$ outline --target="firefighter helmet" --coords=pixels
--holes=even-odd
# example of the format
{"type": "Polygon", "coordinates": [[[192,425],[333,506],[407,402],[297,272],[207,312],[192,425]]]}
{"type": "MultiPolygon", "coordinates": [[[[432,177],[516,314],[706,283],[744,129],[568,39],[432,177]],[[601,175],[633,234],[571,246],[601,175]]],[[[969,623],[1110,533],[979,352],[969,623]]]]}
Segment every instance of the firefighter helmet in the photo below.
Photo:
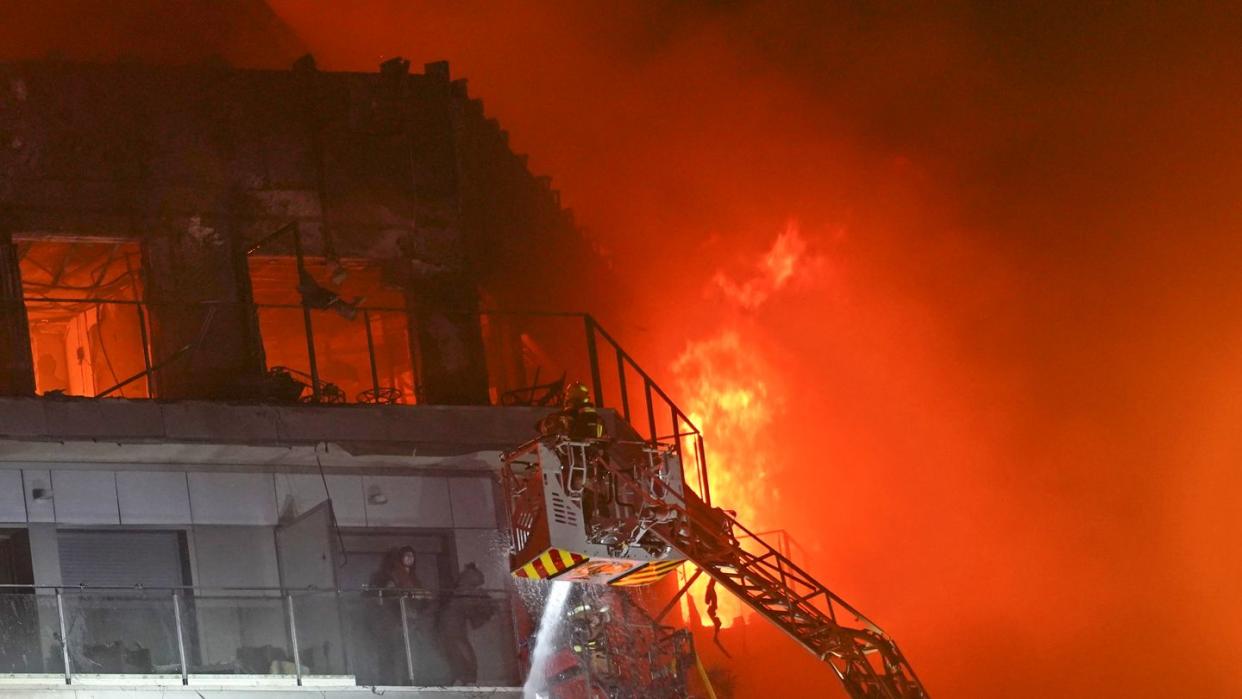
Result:
{"type": "Polygon", "coordinates": [[[565,408],[580,408],[591,404],[590,390],[580,382],[575,382],[566,387],[563,398],[565,408]]]}

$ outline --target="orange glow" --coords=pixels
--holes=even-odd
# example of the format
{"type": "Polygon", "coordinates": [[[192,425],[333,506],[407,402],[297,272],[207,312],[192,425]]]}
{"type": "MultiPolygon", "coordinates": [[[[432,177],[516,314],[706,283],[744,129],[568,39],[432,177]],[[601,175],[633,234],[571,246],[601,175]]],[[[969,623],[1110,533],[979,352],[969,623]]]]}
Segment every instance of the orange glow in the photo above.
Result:
{"type": "MultiPolygon", "coordinates": [[[[752,527],[785,527],[806,545],[805,567],[893,634],[934,697],[1242,697],[1242,616],[1239,497],[1242,492],[1242,274],[1242,128],[1237,74],[1242,58],[1236,3],[935,3],[912,8],[794,0],[730,3],[413,3],[406,0],[361,0],[348,4],[270,0],[299,46],[271,58],[272,42],[194,52],[246,64],[285,70],[303,50],[313,53],[321,70],[373,71],[398,54],[414,66],[445,59],[537,174],[547,174],[627,283],[578,279],[557,310],[591,310],[705,431],[720,504],[753,509],[752,527]],[[790,215],[801,221],[800,239],[831,262],[827,285],[803,290],[797,281],[824,278],[806,258],[776,292],[788,254],[761,254],[790,215]],[[769,409],[756,454],[731,453],[737,407],[769,409]],[[830,231],[842,225],[851,233],[839,246],[830,231]],[[758,457],[768,482],[750,479],[758,457]]],[[[41,2],[0,25],[0,52],[25,58],[142,55],[165,22],[106,19],[151,3],[72,3],[41,2]],[[138,43],[117,28],[148,27],[138,43]]],[[[729,628],[732,659],[704,658],[737,674],[735,699],[832,695],[832,674],[784,638],[759,639],[762,623],[729,628]]],[[[194,30],[159,41],[153,60],[207,43],[216,34],[194,30]]]]}
{"type": "MultiPolygon", "coordinates": [[[[344,402],[390,402],[400,404],[414,404],[416,400],[405,303],[402,293],[390,289],[377,265],[363,260],[342,260],[339,267],[345,273],[333,279],[333,270],[322,260],[312,259],[304,262],[308,273],[346,301],[358,303],[360,310],[351,318],[331,310],[311,310],[318,373],[321,381],[344,402]]],[[[307,383],[310,370],[296,264],[291,257],[248,257],[251,281],[268,368],[283,367],[296,372],[299,379],[307,383]]]]}
{"type": "MultiPolygon", "coordinates": [[[[77,240],[27,240],[18,242],[23,295],[28,299],[26,306],[37,394],[59,392],[74,396],[96,396],[145,370],[142,311],[131,302],[141,299],[141,265],[139,245],[133,241],[88,242],[77,240]]],[[[149,397],[146,377],[141,377],[109,394],[121,398],[149,397]]]]}
{"type": "MultiPolygon", "coordinates": [[[[689,417],[704,432],[713,504],[736,512],[739,520],[750,526],[762,527],[779,500],[780,486],[770,478],[767,465],[768,452],[762,449],[764,433],[780,409],[764,380],[768,373],[763,358],[743,342],[735,329],[724,329],[718,335],[704,340],[691,342],[674,366],[689,417]]],[[[748,610],[723,589],[720,593],[719,615],[726,627],[748,610]]],[[[706,588],[706,578],[700,578],[691,592],[701,598],[706,588]]],[[[703,624],[711,624],[704,608],[699,607],[703,624]]],[[[688,601],[682,600],[683,613],[689,616],[688,601]]],[[[686,472],[694,472],[692,462],[686,472]]]]}
{"type": "MultiPolygon", "coordinates": [[[[782,390],[777,386],[779,379],[759,343],[748,341],[745,321],[733,314],[722,317],[720,326],[705,338],[690,341],[671,367],[677,383],[677,395],[691,420],[704,434],[713,504],[735,512],[738,519],[754,532],[780,525],[774,520],[780,504],[783,484],[776,478],[770,461],[774,454],[771,428],[783,410],[782,390]]],[[[805,241],[800,237],[797,223],[791,221],[773,242],[768,251],[752,263],[753,271],[741,282],[722,269],[715,274],[705,296],[721,296],[733,307],[744,312],[756,311],[808,266],[805,241]]],[[[726,627],[751,611],[726,591],[720,590],[719,616],[726,627]]],[[[691,592],[701,598],[707,587],[706,578],[699,578],[691,592]]],[[[703,624],[712,623],[701,605],[698,610],[703,624]]],[[[682,599],[682,612],[690,617],[689,601],[682,599]]]]}
{"type": "Polygon", "coordinates": [[[805,252],[806,244],[799,235],[797,224],[791,220],[784,232],[780,234],[758,264],[758,273],[740,284],[724,271],[718,271],[713,278],[713,284],[724,298],[746,310],[755,310],[764,304],[772,294],[784,287],[792,278],[805,252]]]}

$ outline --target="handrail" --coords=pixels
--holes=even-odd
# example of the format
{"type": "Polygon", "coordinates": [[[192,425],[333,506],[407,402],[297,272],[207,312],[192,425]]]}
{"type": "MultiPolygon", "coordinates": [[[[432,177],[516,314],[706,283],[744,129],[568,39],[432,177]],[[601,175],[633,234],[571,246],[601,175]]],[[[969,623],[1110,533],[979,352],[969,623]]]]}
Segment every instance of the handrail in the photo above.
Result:
{"type": "MultiPolygon", "coordinates": [[[[722,518],[730,531],[736,528],[743,532],[742,536],[733,535],[735,539],[748,539],[756,542],[767,551],[762,557],[772,556],[780,562],[782,568],[786,567],[800,578],[796,581],[815,591],[803,601],[822,593],[829,604],[828,613],[834,617],[833,604],[847,611],[870,630],[879,633],[883,633],[882,629],[859,611],[800,567],[780,551],[766,542],[761,536],[749,529],[726,511],[719,508],[714,508],[714,516],[722,518]]],[[[667,492],[673,495],[681,504],[670,504],[689,522],[710,527],[716,523],[702,521],[704,514],[686,495],[670,487],[667,492]]],[[[610,462],[606,461],[604,466],[615,476],[633,487],[641,496],[654,504],[669,506],[669,503],[655,499],[643,489],[627,474],[615,468],[610,462]]]]}
{"type": "Polygon", "coordinates": [[[646,382],[650,383],[652,389],[674,409],[679,417],[685,421],[695,434],[699,433],[698,429],[663,390],[637,363],[604,328],[596,322],[592,325],[606,340],[615,347],[618,353],[624,357],[646,382]]]}
{"type": "Polygon", "coordinates": [[[0,584],[0,593],[7,591],[37,591],[41,590],[66,592],[171,592],[175,591],[194,592],[261,592],[286,594],[315,593],[385,595],[383,594],[434,597],[489,597],[493,595],[508,595],[508,590],[501,588],[476,588],[472,590],[448,590],[428,588],[406,588],[367,586],[356,588],[307,586],[303,587],[273,586],[205,586],[183,585],[179,586],[115,585],[94,585],[80,584],[74,585],[18,584],[0,584]]]}
{"type": "MultiPolygon", "coordinates": [[[[613,335],[606,330],[592,317],[588,315],[585,320],[589,347],[594,350],[594,336],[596,332],[612,348],[616,358],[621,405],[617,407],[628,423],[633,426],[628,394],[626,367],[633,368],[643,385],[649,442],[657,442],[666,436],[673,438],[676,451],[683,457],[682,437],[692,438],[699,495],[706,504],[711,505],[710,481],[708,475],[706,453],[702,432],[689,417],[620,344],[613,335]],[[671,420],[671,435],[659,435],[652,394],[658,396],[667,406],[671,420]],[[681,428],[683,424],[689,431],[684,433],[681,428]]],[[[599,396],[600,376],[600,364],[595,352],[591,352],[592,378],[596,386],[597,402],[605,408],[609,403],[599,396]]]]}
{"type": "MultiPolygon", "coordinates": [[[[237,305],[251,307],[285,309],[301,309],[303,305],[295,303],[276,303],[218,299],[207,299],[195,301],[158,301],[96,297],[55,297],[30,295],[23,297],[23,301],[29,302],[58,303],[85,303],[131,305],[155,307],[179,307],[201,305],[237,305]]],[[[453,316],[497,316],[501,315],[539,317],[584,318],[590,315],[582,312],[511,309],[481,309],[472,311],[436,310],[439,314],[453,316]]],[[[381,312],[407,312],[409,308],[392,306],[374,306],[363,303],[357,306],[358,311],[367,310],[381,312]]]]}
{"type": "MultiPolygon", "coordinates": [[[[179,675],[182,686],[200,682],[205,675],[255,673],[242,656],[242,650],[252,645],[243,630],[220,641],[237,651],[209,659],[202,657],[193,641],[203,638],[205,618],[220,603],[251,610],[256,602],[267,602],[269,612],[253,622],[277,640],[274,647],[292,661],[281,669],[263,672],[282,675],[300,686],[308,675],[349,676],[357,653],[375,649],[354,647],[344,614],[352,609],[355,614],[382,600],[399,606],[401,613],[394,618],[402,637],[394,643],[387,641],[393,654],[403,652],[407,668],[404,681],[415,681],[414,651],[410,632],[411,612],[437,604],[436,600],[483,600],[494,609],[504,610],[512,598],[509,590],[441,590],[364,586],[360,588],[293,588],[286,586],[200,586],[38,585],[0,584],[0,598],[10,601],[0,616],[0,624],[11,621],[4,614],[13,613],[37,623],[43,634],[28,640],[39,652],[23,655],[22,663],[32,675],[62,675],[65,685],[75,685],[82,673],[127,673],[137,675],[179,675]],[[101,607],[121,612],[137,609],[159,613],[162,619],[138,632],[139,649],[160,648],[164,658],[158,666],[150,655],[136,668],[104,665],[108,658],[97,655],[101,637],[80,622],[84,612],[101,607]],[[335,606],[334,623],[317,626],[312,622],[323,615],[305,611],[318,594],[335,606]],[[49,667],[42,662],[45,653],[58,661],[49,667]],[[24,606],[13,603],[24,600],[31,602],[24,606]],[[307,663],[306,652],[316,655],[307,663]],[[312,623],[304,627],[302,621],[309,618],[312,623]],[[358,594],[357,602],[346,594],[358,594]]],[[[112,635],[101,641],[111,643],[112,635]]],[[[121,663],[132,662],[127,655],[121,663]]]]}
{"type": "Polygon", "coordinates": [[[687,526],[660,524],[650,530],[762,615],[768,618],[820,659],[830,664],[851,696],[927,697],[918,678],[895,644],[880,627],[727,512],[695,501],[689,493],[680,493],[674,488],[665,489],[677,502],[671,502],[648,491],[609,457],[598,461],[615,478],[651,506],[672,509],[687,526]],[[849,613],[860,626],[854,628],[838,622],[838,612],[849,613]],[[761,547],[758,553],[742,547],[739,538],[751,539],[761,547]],[[876,653],[883,669],[867,658],[876,653]],[[845,663],[843,668],[829,660],[830,655],[845,663]],[[884,693],[874,695],[870,690],[878,688],[884,693]],[[745,534],[740,538],[734,530],[745,534]]]}

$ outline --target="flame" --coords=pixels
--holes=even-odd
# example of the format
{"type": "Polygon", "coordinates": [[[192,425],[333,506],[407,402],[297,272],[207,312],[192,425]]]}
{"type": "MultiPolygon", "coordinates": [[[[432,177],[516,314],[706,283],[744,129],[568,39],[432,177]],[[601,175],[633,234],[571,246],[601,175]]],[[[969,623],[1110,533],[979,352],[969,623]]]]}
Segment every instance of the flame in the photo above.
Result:
{"type": "Polygon", "coordinates": [[[712,280],[714,290],[728,300],[745,310],[755,310],[762,306],[769,298],[792,280],[801,263],[805,258],[806,244],[800,237],[797,222],[789,221],[784,232],[779,235],[758,265],[759,273],[744,282],[739,283],[722,270],[716,272],[712,280]]]}
{"type": "MultiPolygon", "coordinates": [[[[690,341],[672,365],[679,396],[689,417],[703,434],[708,458],[713,504],[735,512],[738,520],[756,532],[771,526],[771,514],[778,511],[780,493],[770,460],[770,429],[782,410],[777,371],[758,343],[748,342],[740,320],[733,316],[706,337],[690,341]]],[[[740,282],[721,270],[712,277],[707,296],[720,295],[736,309],[751,312],[759,310],[773,295],[787,286],[815,261],[806,257],[806,244],[800,236],[797,224],[791,221],[754,265],[754,275],[740,282]]],[[[718,614],[726,627],[750,612],[742,602],[721,590],[718,614]]],[[[708,581],[701,577],[690,594],[701,599],[708,581]]],[[[689,619],[691,614],[689,600],[682,599],[682,613],[689,619]]],[[[700,623],[711,624],[704,610],[699,609],[700,623]]],[[[698,464],[688,463],[687,473],[698,464]]]]}
{"type": "Polygon", "coordinates": [[[727,509],[735,510],[743,522],[755,522],[759,514],[756,501],[750,497],[759,486],[776,494],[776,488],[770,482],[762,436],[775,418],[777,405],[765,377],[772,375],[770,368],[759,351],[745,344],[736,329],[726,328],[717,335],[706,339],[690,342],[673,366],[681,396],[686,398],[687,412],[692,422],[704,432],[711,472],[711,487],[714,500],[727,509]]]}

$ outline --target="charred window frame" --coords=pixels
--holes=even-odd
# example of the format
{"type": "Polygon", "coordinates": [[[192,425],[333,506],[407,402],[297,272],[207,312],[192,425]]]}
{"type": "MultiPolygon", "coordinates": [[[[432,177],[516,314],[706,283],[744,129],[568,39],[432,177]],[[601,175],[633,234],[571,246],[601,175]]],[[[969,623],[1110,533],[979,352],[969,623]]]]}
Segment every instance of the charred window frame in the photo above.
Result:
{"type": "Polygon", "coordinates": [[[150,356],[148,319],[145,312],[140,243],[136,240],[81,237],[14,237],[37,394],[93,397],[150,398],[151,390],[149,383],[150,356]]]}
{"type": "Polygon", "coordinates": [[[402,288],[388,279],[384,265],[373,260],[304,257],[300,263],[275,245],[247,256],[249,278],[269,374],[283,375],[303,386],[296,399],[335,403],[415,404],[416,400],[414,360],[410,345],[410,321],[402,288]]]}

